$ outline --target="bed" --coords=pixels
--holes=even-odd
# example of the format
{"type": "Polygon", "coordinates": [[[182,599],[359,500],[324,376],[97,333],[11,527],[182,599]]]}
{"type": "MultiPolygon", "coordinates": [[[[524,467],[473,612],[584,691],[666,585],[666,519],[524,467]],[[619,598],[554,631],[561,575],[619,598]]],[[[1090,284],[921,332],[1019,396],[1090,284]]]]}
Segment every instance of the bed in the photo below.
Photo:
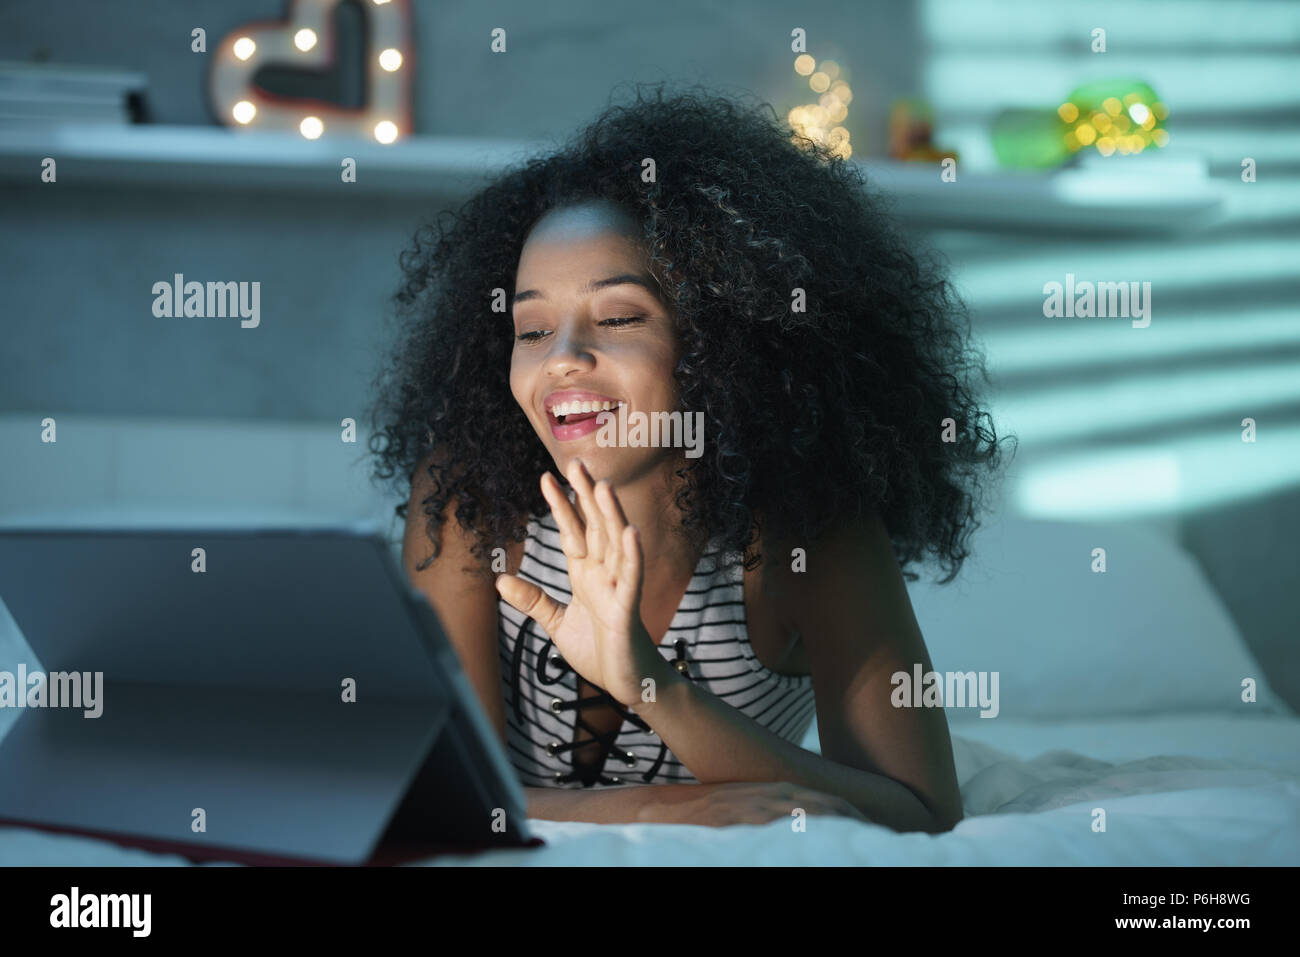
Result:
{"type": "MultiPolygon", "coordinates": [[[[904,834],[843,818],[810,817],[803,832],[784,819],[760,826],[611,825],[534,821],[545,847],[428,859],[427,865],[1294,865],[1300,862],[1300,719],[1273,691],[1228,614],[1191,557],[1166,538],[1142,526],[1057,523],[1004,517],[978,534],[974,556],[957,582],[941,587],[922,580],[909,586],[936,670],[999,672],[998,715],[980,718],[978,708],[948,709],[965,819],[944,835],[904,834]],[[1105,548],[1106,572],[1097,571],[1097,548],[1105,548]]],[[[184,858],[123,848],[109,842],[18,828],[0,828],[0,865],[184,865],[184,858]]],[[[0,627],[0,669],[20,654],[17,635],[0,627]]],[[[803,746],[818,750],[815,722],[803,746]]],[[[0,736],[16,716],[0,714],[0,736]]]]}

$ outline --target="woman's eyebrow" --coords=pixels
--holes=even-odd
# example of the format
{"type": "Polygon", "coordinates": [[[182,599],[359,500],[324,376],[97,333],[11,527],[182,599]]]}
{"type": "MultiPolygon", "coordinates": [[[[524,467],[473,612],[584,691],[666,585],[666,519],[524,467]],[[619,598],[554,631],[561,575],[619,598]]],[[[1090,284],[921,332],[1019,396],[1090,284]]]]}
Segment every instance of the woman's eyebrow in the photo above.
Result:
{"type": "MultiPolygon", "coordinates": [[[[652,277],[644,274],[622,274],[603,279],[589,281],[579,292],[583,294],[587,294],[616,285],[631,284],[641,286],[657,298],[657,286],[652,277]]],[[[516,292],[512,298],[512,305],[534,299],[544,299],[548,298],[538,290],[530,289],[516,292]]]]}

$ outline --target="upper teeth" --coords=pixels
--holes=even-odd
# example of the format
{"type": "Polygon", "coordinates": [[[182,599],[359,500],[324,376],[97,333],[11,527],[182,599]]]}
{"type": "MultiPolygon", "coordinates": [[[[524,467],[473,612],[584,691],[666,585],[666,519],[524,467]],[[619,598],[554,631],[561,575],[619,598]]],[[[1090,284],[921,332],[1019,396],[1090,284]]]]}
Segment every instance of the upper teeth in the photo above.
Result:
{"type": "Polygon", "coordinates": [[[572,401],[568,402],[558,403],[552,407],[552,413],[557,416],[565,416],[569,415],[611,410],[620,406],[622,402],[610,401],[593,402],[589,401],[572,401]]]}

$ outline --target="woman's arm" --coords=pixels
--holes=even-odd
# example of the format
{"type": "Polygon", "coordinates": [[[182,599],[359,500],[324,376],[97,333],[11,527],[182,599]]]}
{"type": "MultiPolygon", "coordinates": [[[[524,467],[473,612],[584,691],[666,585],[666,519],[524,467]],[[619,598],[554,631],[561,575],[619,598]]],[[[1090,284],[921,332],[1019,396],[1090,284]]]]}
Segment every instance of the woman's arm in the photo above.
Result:
{"type": "MultiPolygon", "coordinates": [[[[784,613],[803,635],[813,674],[822,756],[796,746],[666,666],[656,674],[656,701],[637,705],[634,710],[655,729],[671,750],[701,782],[742,781],[787,781],[844,798],[871,820],[900,831],[941,832],[952,828],[963,816],[945,715],[942,708],[894,708],[891,676],[900,670],[910,674],[916,662],[929,672],[930,662],[885,531],[874,515],[871,521],[855,523],[808,552],[809,572],[791,574],[784,613]]],[[[783,556],[774,551],[768,560],[780,565],[783,556]]]]}
{"type": "Polygon", "coordinates": [[[525,787],[528,817],[556,821],[577,821],[607,824],[638,822],[643,807],[647,802],[647,792],[673,786],[656,786],[655,785],[573,789],[540,787],[525,787]]]}
{"type": "MultiPolygon", "coordinates": [[[[961,818],[939,818],[911,788],[883,774],[840,764],[791,743],[714,695],[674,673],[659,679],[657,701],[634,709],[658,732],[670,749],[703,784],[730,782],[791,782],[806,791],[841,797],[867,820],[901,831],[941,832],[950,829],[961,818]]],[[[799,805],[790,803],[786,814],[799,805]]]]}
{"type": "Polygon", "coordinates": [[[430,482],[422,462],[412,479],[403,541],[402,562],[411,585],[426,597],[433,608],[486,714],[504,746],[507,738],[507,722],[497,647],[499,622],[498,597],[490,579],[467,570],[478,563],[471,550],[475,537],[455,518],[456,502],[453,498],[444,509],[440,537],[441,550],[436,558],[423,568],[416,569],[431,553],[433,546],[427,535],[422,500],[429,494],[430,482]]]}
{"type": "Polygon", "coordinates": [[[861,813],[843,799],[783,782],[737,783],[730,782],[714,784],[687,783],[580,789],[525,787],[528,818],[610,824],[633,823],[676,823],[713,826],[725,826],[739,824],[762,825],[778,818],[789,818],[794,807],[810,815],[829,815],[863,819],[861,813]]]}

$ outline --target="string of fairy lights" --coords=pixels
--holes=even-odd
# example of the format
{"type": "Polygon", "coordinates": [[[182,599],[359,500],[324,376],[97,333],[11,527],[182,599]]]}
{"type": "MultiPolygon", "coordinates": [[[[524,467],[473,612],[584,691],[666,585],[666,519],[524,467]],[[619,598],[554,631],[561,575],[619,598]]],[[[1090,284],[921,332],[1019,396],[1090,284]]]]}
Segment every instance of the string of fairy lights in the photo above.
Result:
{"type": "Polygon", "coordinates": [[[802,53],[794,61],[794,71],[800,76],[807,77],[810,90],[819,96],[816,102],[798,105],[792,108],[787,115],[787,122],[796,133],[828,148],[833,155],[847,160],[852,154],[849,131],[844,124],[853,95],[845,73],[835,61],[829,59],[818,62],[810,54],[802,53]]]}
{"type": "Polygon", "coordinates": [[[1109,96],[1090,104],[1087,96],[1078,96],[1061,104],[1057,110],[1060,119],[1069,127],[1064,134],[1065,145],[1072,153],[1092,145],[1102,156],[1139,154],[1151,144],[1162,149],[1169,141],[1169,134],[1161,125],[1168,116],[1167,106],[1155,98],[1148,88],[1132,90],[1122,97],[1109,96]]]}

